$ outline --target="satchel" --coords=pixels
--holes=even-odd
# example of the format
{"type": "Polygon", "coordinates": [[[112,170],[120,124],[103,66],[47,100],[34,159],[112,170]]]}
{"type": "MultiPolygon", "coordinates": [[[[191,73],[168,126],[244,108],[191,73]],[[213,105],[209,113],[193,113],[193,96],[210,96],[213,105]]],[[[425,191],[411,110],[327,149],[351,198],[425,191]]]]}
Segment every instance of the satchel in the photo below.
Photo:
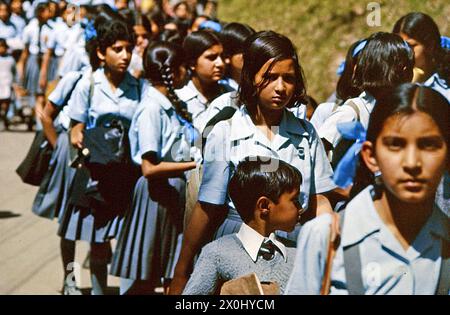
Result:
{"type": "Polygon", "coordinates": [[[53,150],[50,144],[47,140],[43,131],[41,130],[36,132],[35,136],[28,152],[21,164],[20,164],[16,170],[16,172],[22,180],[25,183],[36,186],[40,186],[43,179],[48,170],[53,150]]]}

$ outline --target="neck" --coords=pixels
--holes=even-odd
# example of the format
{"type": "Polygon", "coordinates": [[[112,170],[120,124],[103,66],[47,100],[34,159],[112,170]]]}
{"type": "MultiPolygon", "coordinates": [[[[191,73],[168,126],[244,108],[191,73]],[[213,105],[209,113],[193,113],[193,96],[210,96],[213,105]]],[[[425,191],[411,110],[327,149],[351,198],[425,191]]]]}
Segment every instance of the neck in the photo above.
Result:
{"type": "Polygon", "coordinates": [[[377,211],[381,219],[405,248],[409,247],[413,242],[424,225],[431,215],[433,210],[434,202],[434,197],[421,203],[407,203],[400,200],[394,196],[388,191],[385,191],[381,199],[374,202],[377,211]]]}
{"type": "Polygon", "coordinates": [[[210,102],[217,97],[220,91],[220,87],[218,83],[216,82],[207,83],[203,81],[202,82],[198,76],[193,76],[192,79],[193,84],[200,93],[202,95],[206,98],[208,102],[210,102]]]}
{"type": "Polygon", "coordinates": [[[265,237],[269,237],[272,232],[274,232],[264,221],[254,220],[251,221],[246,223],[247,225],[256,231],[260,234],[265,237]]]}
{"type": "Polygon", "coordinates": [[[231,73],[231,77],[239,86],[241,83],[241,72],[237,71],[233,71],[232,69],[231,73]]]}
{"type": "Polygon", "coordinates": [[[166,87],[162,84],[155,84],[152,86],[162,94],[167,97],[168,95],[168,91],[166,87]]]}
{"type": "Polygon", "coordinates": [[[115,88],[117,88],[118,87],[125,77],[125,72],[123,73],[117,73],[110,70],[109,68],[105,67],[104,68],[104,72],[107,79],[111,85],[115,88]]]}
{"type": "Polygon", "coordinates": [[[277,110],[268,110],[261,107],[263,106],[257,106],[255,115],[251,118],[256,126],[267,126],[265,127],[279,126],[281,122],[283,114],[283,109],[277,110]]]}

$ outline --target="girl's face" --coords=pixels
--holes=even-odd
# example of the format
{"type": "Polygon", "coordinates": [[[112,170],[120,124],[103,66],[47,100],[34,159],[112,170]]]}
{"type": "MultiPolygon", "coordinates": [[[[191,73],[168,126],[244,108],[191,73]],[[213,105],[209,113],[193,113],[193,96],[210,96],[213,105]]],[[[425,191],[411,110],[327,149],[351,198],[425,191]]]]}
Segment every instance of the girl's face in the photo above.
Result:
{"type": "Polygon", "coordinates": [[[12,12],[16,14],[21,14],[22,12],[22,0],[13,0],[10,5],[11,11],[12,12]]]}
{"type": "Polygon", "coordinates": [[[380,169],[385,187],[399,200],[409,203],[420,203],[434,198],[435,192],[447,165],[447,155],[448,147],[437,125],[428,114],[421,112],[416,112],[409,116],[399,115],[389,117],[376,141],[374,158],[365,161],[372,173],[380,169]]]}
{"type": "Polygon", "coordinates": [[[129,41],[123,40],[118,40],[111,46],[107,47],[104,55],[98,49],[97,54],[100,60],[104,62],[106,67],[112,72],[121,74],[126,72],[130,63],[132,54],[133,46],[129,41]]]}
{"type": "Polygon", "coordinates": [[[223,52],[223,48],[222,45],[213,45],[208,49],[203,52],[197,60],[196,65],[192,69],[196,74],[202,82],[209,84],[218,82],[223,77],[225,69],[225,65],[223,60],[221,56],[223,52]]]}
{"type": "Polygon", "coordinates": [[[133,28],[135,34],[136,40],[136,46],[139,50],[139,51],[143,53],[145,49],[149,44],[148,36],[148,32],[147,31],[143,25],[135,25],[133,28]]]}
{"type": "Polygon", "coordinates": [[[230,57],[229,60],[229,66],[231,67],[231,71],[232,77],[239,78],[240,78],[243,66],[243,54],[241,53],[237,54],[235,54],[230,57]]]}
{"type": "Polygon", "coordinates": [[[266,83],[258,89],[259,105],[266,109],[273,110],[280,110],[284,108],[288,105],[295,93],[296,85],[296,79],[294,63],[293,59],[287,59],[275,62],[270,72],[266,73],[274,59],[270,59],[264,64],[255,76],[254,81],[255,85],[258,86],[266,79],[266,83]]]}
{"type": "Polygon", "coordinates": [[[9,19],[10,13],[8,9],[8,6],[4,4],[0,4],[0,21],[1,19],[4,23],[5,22],[9,19]]]}
{"type": "Polygon", "coordinates": [[[425,70],[427,67],[428,62],[428,58],[426,48],[423,44],[416,40],[403,33],[400,33],[400,37],[401,36],[403,40],[405,40],[414,52],[414,57],[415,67],[425,70]]]}

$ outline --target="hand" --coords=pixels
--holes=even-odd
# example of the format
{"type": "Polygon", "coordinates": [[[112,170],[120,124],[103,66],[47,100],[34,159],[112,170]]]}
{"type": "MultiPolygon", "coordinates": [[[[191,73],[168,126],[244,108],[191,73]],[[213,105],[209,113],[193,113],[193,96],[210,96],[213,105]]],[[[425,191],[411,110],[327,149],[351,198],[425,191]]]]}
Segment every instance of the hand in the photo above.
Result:
{"type": "Polygon", "coordinates": [[[46,77],[42,76],[41,76],[39,80],[39,86],[42,91],[46,91],[45,90],[47,84],[47,80],[46,77]]]}
{"type": "Polygon", "coordinates": [[[188,277],[175,274],[173,279],[172,280],[169,288],[168,295],[181,295],[188,281],[188,277]]]}
{"type": "Polygon", "coordinates": [[[70,140],[73,147],[78,149],[82,149],[83,147],[83,132],[80,130],[76,130],[72,129],[70,133],[70,140]]]}

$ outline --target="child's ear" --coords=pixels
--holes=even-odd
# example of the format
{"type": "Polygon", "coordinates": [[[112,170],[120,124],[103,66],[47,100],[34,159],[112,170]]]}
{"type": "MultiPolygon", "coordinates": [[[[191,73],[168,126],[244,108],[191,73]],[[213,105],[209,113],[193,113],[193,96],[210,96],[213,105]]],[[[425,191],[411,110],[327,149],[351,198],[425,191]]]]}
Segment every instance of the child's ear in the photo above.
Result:
{"type": "Polygon", "coordinates": [[[269,212],[269,210],[271,203],[272,203],[270,199],[264,196],[263,196],[259,198],[256,203],[256,210],[263,216],[267,216],[269,212]]]}
{"type": "Polygon", "coordinates": [[[369,170],[373,173],[380,170],[376,159],[375,156],[374,146],[372,142],[366,141],[362,144],[361,153],[362,158],[369,170]]]}
{"type": "Polygon", "coordinates": [[[96,49],[97,56],[101,61],[105,61],[105,55],[101,52],[99,48],[96,49]]]}

